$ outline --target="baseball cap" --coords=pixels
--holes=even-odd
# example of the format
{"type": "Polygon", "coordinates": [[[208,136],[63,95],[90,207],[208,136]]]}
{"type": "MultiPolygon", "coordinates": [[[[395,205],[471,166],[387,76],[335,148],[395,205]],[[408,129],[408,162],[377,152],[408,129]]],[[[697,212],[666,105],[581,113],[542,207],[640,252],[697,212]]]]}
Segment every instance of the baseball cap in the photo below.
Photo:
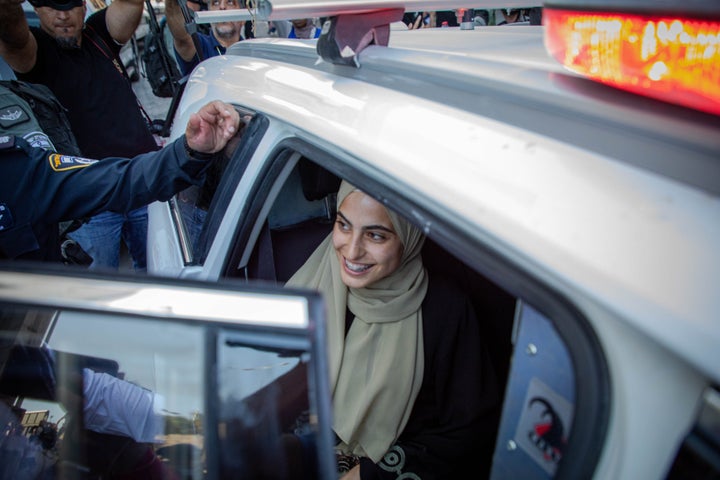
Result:
{"type": "Polygon", "coordinates": [[[69,10],[76,7],[84,5],[84,0],[28,0],[30,4],[36,7],[48,7],[52,8],[56,10],[69,10]]]}

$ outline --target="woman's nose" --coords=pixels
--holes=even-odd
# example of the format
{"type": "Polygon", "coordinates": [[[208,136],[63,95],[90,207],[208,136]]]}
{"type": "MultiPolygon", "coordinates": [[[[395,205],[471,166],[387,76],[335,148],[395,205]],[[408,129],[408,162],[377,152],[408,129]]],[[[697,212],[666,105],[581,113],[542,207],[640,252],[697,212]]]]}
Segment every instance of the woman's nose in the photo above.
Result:
{"type": "Polygon", "coordinates": [[[346,258],[352,260],[356,260],[361,258],[364,254],[364,249],[361,240],[360,236],[352,236],[348,243],[346,258]]]}

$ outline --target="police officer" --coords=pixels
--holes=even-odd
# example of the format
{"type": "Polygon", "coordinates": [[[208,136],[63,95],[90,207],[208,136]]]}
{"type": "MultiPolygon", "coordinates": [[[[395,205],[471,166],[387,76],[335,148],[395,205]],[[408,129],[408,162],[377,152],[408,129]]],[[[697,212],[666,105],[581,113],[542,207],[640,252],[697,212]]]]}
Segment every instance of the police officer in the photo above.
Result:
{"type": "Polygon", "coordinates": [[[210,161],[221,151],[240,128],[240,117],[233,107],[220,101],[212,101],[190,116],[184,135],[161,150],[139,155],[131,159],[110,157],[100,161],[55,153],[44,149],[30,146],[22,137],[11,135],[0,135],[0,259],[19,259],[57,261],[61,260],[58,233],[58,222],[91,216],[104,211],[125,212],[155,201],[164,201],[181,190],[201,183],[210,161]]]}

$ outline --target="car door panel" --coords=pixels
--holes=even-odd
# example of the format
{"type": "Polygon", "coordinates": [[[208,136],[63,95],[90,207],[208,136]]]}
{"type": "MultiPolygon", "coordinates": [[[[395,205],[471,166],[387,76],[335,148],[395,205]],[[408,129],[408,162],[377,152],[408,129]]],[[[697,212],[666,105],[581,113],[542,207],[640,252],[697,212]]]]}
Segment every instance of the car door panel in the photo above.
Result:
{"type": "Polygon", "coordinates": [[[30,270],[0,270],[0,311],[3,341],[0,356],[0,420],[7,435],[0,447],[2,478],[30,478],[42,474],[60,478],[75,478],[79,475],[126,476],[133,478],[226,478],[242,473],[253,478],[290,478],[299,465],[321,478],[334,478],[334,456],[331,449],[329,395],[325,370],[322,307],[315,293],[244,286],[228,282],[215,283],[143,278],[108,279],[94,274],[30,270]],[[318,454],[299,456],[288,439],[300,424],[318,454]],[[37,290],[50,292],[38,298],[37,290]]]}

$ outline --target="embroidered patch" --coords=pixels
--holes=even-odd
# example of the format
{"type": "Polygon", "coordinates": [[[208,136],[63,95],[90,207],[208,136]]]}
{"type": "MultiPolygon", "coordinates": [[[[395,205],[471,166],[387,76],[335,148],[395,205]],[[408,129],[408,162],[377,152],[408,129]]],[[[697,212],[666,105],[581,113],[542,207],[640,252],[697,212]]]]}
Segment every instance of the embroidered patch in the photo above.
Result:
{"type": "Polygon", "coordinates": [[[80,168],[84,168],[92,164],[97,162],[97,160],[84,158],[80,157],[57,154],[52,154],[48,156],[48,160],[52,169],[57,172],[65,171],[80,168]]]}
{"type": "Polygon", "coordinates": [[[0,231],[2,231],[12,227],[14,223],[13,217],[11,212],[8,206],[4,203],[0,203],[0,231]]]}
{"type": "Polygon", "coordinates": [[[0,125],[4,128],[9,128],[13,126],[30,120],[30,116],[26,113],[24,109],[18,105],[11,105],[0,110],[0,125]]]}
{"type": "Polygon", "coordinates": [[[45,133],[39,131],[35,131],[27,134],[22,137],[33,147],[43,148],[44,149],[55,150],[53,145],[49,138],[45,133]]]}

